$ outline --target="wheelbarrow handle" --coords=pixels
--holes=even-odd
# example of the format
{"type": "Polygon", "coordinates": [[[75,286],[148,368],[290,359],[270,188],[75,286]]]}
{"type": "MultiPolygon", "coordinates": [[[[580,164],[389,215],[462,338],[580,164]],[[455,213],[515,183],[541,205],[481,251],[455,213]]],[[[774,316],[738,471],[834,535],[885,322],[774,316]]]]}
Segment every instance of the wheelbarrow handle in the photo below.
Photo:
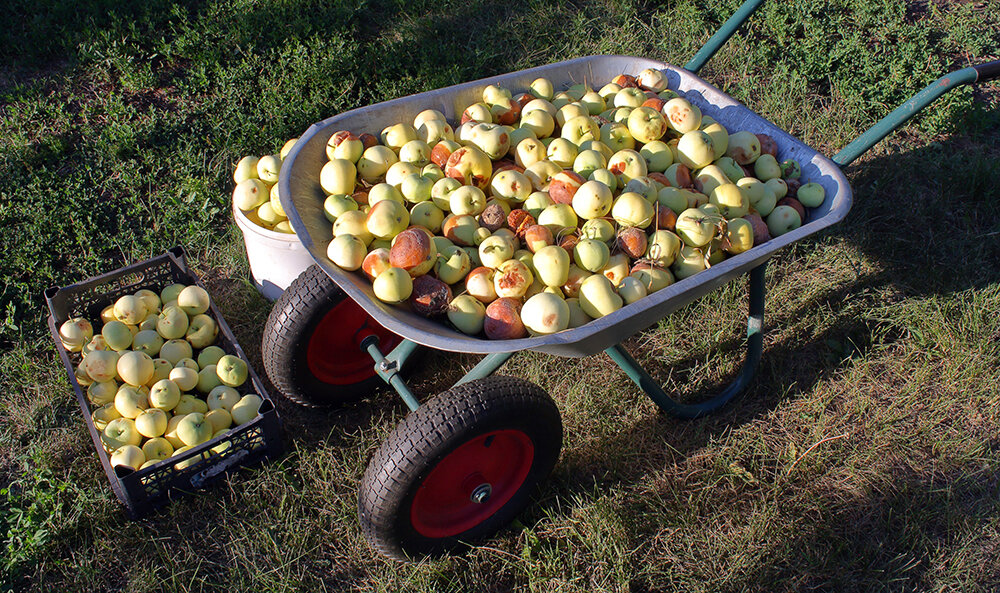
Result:
{"type": "Polygon", "coordinates": [[[693,73],[697,73],[704,65],[728,40],[765,0],[746,0],[740,7],[706,43],[683,68],[693,73]]]}
{"type": "Polygon", "coordinates": [[[958,70],[940,78],[913,96],[833,156],[832,160],[842,167],[852,162],[925,107],[941,96],[957,86],[982,82],[1000,77],[1000,60],[958,70]]]}
{"type": "MultiPolygon", "coordinates": [[[[958,70],[939,79],[912,97],[845,147],[831,159],[842,167],[846,166],[903,124],[914,115],[939,97],[957,86],[964,84],[972,84],[1000,78],[1000,60],[958,70]]],[[[746,0],[739,8],[703,46],[683,68],[696,74],[707,62],[730,38],[765,0],[746,0]]]]}
{"type": "Polygon", "coordinates": [[[977,82],[983,82],[995,79],[1000,77],[1000,60],[996,60],[988,63],[978,65],[972,67],[977,71],[978,75],[977,82]]]}

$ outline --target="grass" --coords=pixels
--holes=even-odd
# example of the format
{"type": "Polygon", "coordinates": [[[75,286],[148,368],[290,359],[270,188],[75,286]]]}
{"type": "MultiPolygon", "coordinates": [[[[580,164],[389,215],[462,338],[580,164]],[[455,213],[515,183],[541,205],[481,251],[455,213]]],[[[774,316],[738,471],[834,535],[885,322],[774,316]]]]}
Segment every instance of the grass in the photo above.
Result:
{"type": "MultiPolygon", "coordinates": [[[[714,417],[687,423],[666,418],[602,356],[570,361],[525,352],[502,371],[535,381],[555,397],[567,432],[561,461],[536,501],[511,529],[463,555],[400,566],[368,550],[355,521],[356,489],[370,455],[404,413],[395,397],[382,393],[346,410],[311,415],[282,403],[287,456],[171,505],[162,513],[135,523],[125,518],[100,470],[45,328],[44,287],[63,285],[184,244],[258,369],[260,334],[269,306],[251,287],[239,235],[228,215],[231,167],[241,155],[271,152],[312,123],[337,112],[428,89],[582,55],[625,52],[683,64],[735,8],[736,2],[617,3],[585,0],[570,3],[245,1],[231,4],[192,2],[26,2],[16,0],[0,42],[0,222],[8,247],[0,258],[0,385],[0,525],[3,590],[132,591],[282,590],[339,591],[990,591],[1000,587],[1000,444],[1000,324],[1000,93],[996,83],[953,91],[847,169],[856,201],[845,222],[781,252],[769,266],[765,356],[760,374],[747,395],[714,417]]],[[[824,3],[771,1],[701,72],[706,78],[827,155],[833,153],[904,100],[946,71],[1000,57],[1000,2],[845,0],[824,3]]],[[[739,366],[746,287],[737,281],[679,311],[626,343],[670,392],[698,395],[725,383],[739,366]]],[[[473,357],[430,353],[413,381],[420,394],[440,391],[475,362],[473,357]]]]}

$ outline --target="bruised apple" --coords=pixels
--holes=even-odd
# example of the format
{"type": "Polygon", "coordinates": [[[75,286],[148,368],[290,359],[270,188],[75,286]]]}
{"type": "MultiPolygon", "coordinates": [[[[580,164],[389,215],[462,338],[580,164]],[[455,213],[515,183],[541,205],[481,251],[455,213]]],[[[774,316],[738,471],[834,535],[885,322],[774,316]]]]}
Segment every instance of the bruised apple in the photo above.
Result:
{"type": "Polygon", "coordinates": [[[745,131],[739,131],[734,134],[730,134],[728,139],[729,143],[725,154],[741,165],[748,165],[754,163],[761,154],[761,146],[759,138],[751,132],[745,131]]]}
{"type": "Polygon", "coordinates": [[[616,245],[619,251],[634,259],[640,258],[645,254],[648,243],[648,237],[641,229],[634,227],[622,227],[616,238],[616,245]]]}
{"type": "Polygon", "coordinates": [[[636,177],[644,177],[649,173],[645,159],[636,150],[625,149],[619,151],[612,155],[608,162],[608,168],[618,179],[619,187],[625,187],[623,186],[636,177]]]}
{"type": "Polygon", "coordinates": [[[398,233],[390,248],[389,265],[404,270],[413,278],[427,274],[434,266],[437,256],[436,246],[427,232],[418,228],[411,228],[398,233]]]}
{"type": "Polygon", "coordinates": [[[368,253],[362,261],[361,268],[364,274],[372,281],[382,272],[391,267],[390,260],[390,250],[384,247],[375,249],[368,253]]]}
{"type": "Polygon", "coordinates": [[[425,317],[432,317],[446,313],[449,305],[452,300],[452,292],[450,286],[438,279],[425,274],[414,279],[412,285],[412,290],[409,300],[414,312],[425,317]]]}
{"type": "Polygon", "coordinates": [[[515,235],[518,239],[524,239],[527,229],[535,225],[537,220],[528,212],[522,209],[514,209],[508,214],[506,222],[507,226],[515,235]]]}
{"type": "Polygon", "coordinates": [[[494,289],[498,297],[509,297],[518,298],[523,296],[533,281],[533,276],[531,272],[524,263],[516,259],[512,259],[504,262],[497,268],[493,278],[494,289]]]}
{"type": "Polygon", "coordinates": [[[521,308],[520,315],[523,324],[532,335],[545,335],[564,330],[569,326],[570,318],[570,309],[564,299],[559,296],[549,292],[542,292],[528,298],[521,308]]]}
{"type": "Polygon", "coordinates": [[[465,279],[466,292],[480,301],[484,303],[489,303],[496,299],[498,295],[495,289],[493,278],[495,274],[495,270],[484,266],[480,266],[471,270],[465,279]]]}
{"type": "Polygon", "coordinates": [[[555,242],[554,236],[549,227],[538,224],[536,224],[527,228],[524,232],[523,240],[526,247],[535,254],[545,246],[553,245],[555,242]]]}
{"type": "Polygon", "coordinates": [[[607,263],[599,272],[611,281],[612,284],[616,286],[623,278],[629,274],[630,266],[630,261],[627,255],[623,253],[616,253],[610,257],[607,263]]]}
{"type": "Polygon", "coordinates": [[[483,331],[489,339],[516,339],[526,337],[528,333],[520,317],[522,305],[518,298],[502,297],[493,301],[486,307],[483,331]]]}
{"type": "Polygon", "coordinates": [[[492,163],[489,156],[474,146],[464,146],[452,152],[443,168],[447,176],[459,180],[464,185],[472,185],[481,190],[486,190],[492,175],[492,163]]]}
{"type": "Polygon", "coordinates": [[[477,220],[472,215],[452,215],[445,218],[442,224],[442,234],[448,239],[457,245],[466,246],[471,246],[475,244],[474,238],[476,230],[480,228],[477,220]]]}
{"type": "Polygon", "coordinates": [[[678,97],[668,100],[662,109],[670,126],[678,133],[683,134],[696,130],[701,126],[702,118],[702,114],[699,108],[683,98],[678,97]]]}
{"type": "Polygon", "coordinates": [[[553,176],[549,186],[548,192],[553,201],[558,204],[569,204],[573,203],[574,197],[580,188],[588,182],[579,174],[569,170],[565,170],[553,176]]]}

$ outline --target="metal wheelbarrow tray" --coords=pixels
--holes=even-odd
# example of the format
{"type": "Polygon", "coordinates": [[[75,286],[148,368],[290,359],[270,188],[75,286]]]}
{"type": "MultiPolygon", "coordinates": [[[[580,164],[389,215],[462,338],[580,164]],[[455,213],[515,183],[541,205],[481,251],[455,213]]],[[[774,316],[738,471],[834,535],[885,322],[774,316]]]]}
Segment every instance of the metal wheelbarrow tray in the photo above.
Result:
{"type": "Polygon", "coordinates": [[[533,350],[566,357],[588,356],[602,351],[657,322],[666,315],[762,264],[779,249],[844,219],[852,204],[852,190],[838,165],[688,70],[659,61],[629,56],[591,56],[538,67],[400,98],[338,114],[311,126],[294,146],[287,158],[279,180],[282,203],[299,238],[317,263],[350,297],[360,304],[380,325],[409,340],[438,350],[479,353],[494,353],[533,350]],[[333,232],[322,211],[326,195],[319,184],[319,172],[327,158],[325,150],[328,139],[338,130],[378,134],[385,126],[410,121],[423,109],[439,109],[452,123],[458,120],[466,106],[480,100],[483,87],[494,83],[517,93],[527,90],[529,83],[540,76],[550,79],[557,90],[582,81],[598,88],[620,73],[636,75],[645,68],[661,69],[668,77],[668,86],[734,133],[742,130],[769,135],[779,144],[778,160],[795,159],[802,165],[802,180],[820,183],[826,191],[825,203],[811,211],[801,227],[702,271],[581,327],[549,335],[511,340],[491,340],[464,335],[440,321],[424,318],[405,308],[384,304],[375,297],[370,282],[362,274],[342,271],[325,256],[333,232]]]}

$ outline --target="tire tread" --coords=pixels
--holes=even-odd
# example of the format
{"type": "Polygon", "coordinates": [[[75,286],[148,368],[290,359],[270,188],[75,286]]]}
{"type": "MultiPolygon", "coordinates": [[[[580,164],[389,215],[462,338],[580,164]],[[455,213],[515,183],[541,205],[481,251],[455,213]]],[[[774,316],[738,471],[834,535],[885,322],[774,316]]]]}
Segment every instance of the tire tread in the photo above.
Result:
{"type": "Polygon", "coordinates": [[[337,386],[344,394],[335,401],[323,401],[314,393],[308,393],[296,378],[294,370],[305,355],[306,343],[303,339],[303,334],[309,331],[310,324],[317,315],[322,315],[344,298],[348,298],[320,267],[314,264],[301,273],[283,293],[275,303],[264,327],[261,352],[264,369],[271,382],[286,399],[302,407],[314,409],[325,409],[337,404],[364,396],[380,385],[381,379],[375,376],[353,385],[337,386]]]}
{"type": "MultiPolygon", "coordinates": [[[[456,386],[432,399],[410,414],[396,427],[371,460],[359,487],[359,517],[365,538],[380,552],[392,558],[407,560],[412,553],[425,550],[407,550],[399,532],[399,512],[409,511],[400,507],[435,455],[467,437],[468,433],[498,417],[514,417],[518,414],[528,412],[544,425],[552,429],[555,442],[554,453],[543,451],[538,454],[553,457],[542,461],[542,480],[551,471],[561,447],[562,429],[558,409],[545,391],[530,382],[515,377],[490,377],[456,386]]],[[[454,547],[462,542],[450,538],[439,546],[443,549],[454,547]]],[[[495,515],[469,531],[475,531],[493,520],[495,515]]],[[[514,514],[519,513],[529,501],[525,494],[523,504],[514,514]]],[[[485,528],[490,532],[500,529],[502,524],[485,528]]],[[[535,484],[528,484],[528,490],[534,490],[535,484]]]]}

